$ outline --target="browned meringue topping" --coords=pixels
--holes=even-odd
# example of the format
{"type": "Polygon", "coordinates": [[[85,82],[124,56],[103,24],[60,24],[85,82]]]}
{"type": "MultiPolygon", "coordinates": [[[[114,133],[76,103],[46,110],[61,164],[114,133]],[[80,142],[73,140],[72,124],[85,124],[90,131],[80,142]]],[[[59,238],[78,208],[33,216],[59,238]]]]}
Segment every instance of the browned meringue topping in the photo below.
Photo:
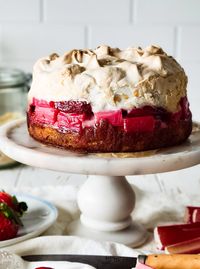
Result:
{"type": "Polygon", "coordinates": [[[60,56],[56,53],[51,53],[53,54],[49,55],[49,59],[50,61],[54,61],[55,59],[59,57],[60,56]]]}
{"type": "Polygon", "coordinates": [[[33,97],[50,101],[77,100],[83,100],[92,104],[93,111],[124,109],[129,109],[146,105],[159,106],[173,112],[179,109],[178,105],[180,98],[186,95],[187,78],[183,69],[175,60],[173,57],[167,55],[160,47],[154,46],[145,47],[146,49],[130,47],[124,50],[103,45],[94,50],[72,50],[59,57],[55,52],[48,57],[38,60],[34,67],[33,81],[29,95],[29,100],[33,97]]]}

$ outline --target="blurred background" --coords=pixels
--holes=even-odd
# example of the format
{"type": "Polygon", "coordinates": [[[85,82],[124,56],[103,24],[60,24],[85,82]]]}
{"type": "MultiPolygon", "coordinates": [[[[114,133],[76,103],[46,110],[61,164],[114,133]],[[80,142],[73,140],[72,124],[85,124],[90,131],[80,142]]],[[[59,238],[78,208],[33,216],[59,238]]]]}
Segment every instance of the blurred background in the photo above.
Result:
{"type": "MultiPolygon", "coordinates": [[[[143,47],[152,44],[159,45],[169,54],[174,56],[184,68],[188,76],[188,93],[194,120],[200,120],[200,89],[198,80],[200,76],[200,0],[194,0],[73,0],[0,0],[0,66],[19,68],[26,72],[31,72],[33,64],[39,57],[47,55],[52,52],[62,53],[67,50],[74,48],[93,48],[101,44],[107,44],[116,47],[124,48],[130,46],[139,46],[143,47]]],[[[135,177],[129,178],[140,188],[145,188],[150,191],[189,192],[196,192],[200,187],[200,166],[176,172],[158,175],[135,177]],[[148,184],[147,177],[152,183],[148,184]]],[[[19,186],[25,182],[31,186],[39,184],[64,184],[68,181],[75,183],[83,182],[81,176],[56,173],[34,168],[22,167],[6,171],[0,171],[0,185],[13,184],[11,177],[15,178],[14,184],[19,186]],[[35,174],[36,170],[38,174],[36,181],[35,174]]]]}

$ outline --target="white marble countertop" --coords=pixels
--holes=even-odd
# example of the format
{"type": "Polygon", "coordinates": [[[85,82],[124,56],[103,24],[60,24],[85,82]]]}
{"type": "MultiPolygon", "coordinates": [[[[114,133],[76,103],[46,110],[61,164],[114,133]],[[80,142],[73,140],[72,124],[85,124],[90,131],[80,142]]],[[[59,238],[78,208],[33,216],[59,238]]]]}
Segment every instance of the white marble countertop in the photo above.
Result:
{"type": "MultiPolygon", "coordinates": [[[[42,169],[32,167],[24,165],[20,165],[15,167],[6,169],[0,169],[0,187],[5,189],[8,188],[17,187],[19,188],[25,186],[33,187],[46,186],[56,186],[69,185],[78,186],[82,184],[85,180],[88,177],[84,175],[70,174],[62,172],[58,172],[42,169]]],[[[199,194],[200,186],[200,165],[178,171],[167,173],[139,176],[127,176],[128,180],[138,188],[144,191],[153,192],[157,193],[157,192],[165,194],[166,193],[174,195],[181,193],[184,193],[192,196],[194,194],[199,194]]]]}

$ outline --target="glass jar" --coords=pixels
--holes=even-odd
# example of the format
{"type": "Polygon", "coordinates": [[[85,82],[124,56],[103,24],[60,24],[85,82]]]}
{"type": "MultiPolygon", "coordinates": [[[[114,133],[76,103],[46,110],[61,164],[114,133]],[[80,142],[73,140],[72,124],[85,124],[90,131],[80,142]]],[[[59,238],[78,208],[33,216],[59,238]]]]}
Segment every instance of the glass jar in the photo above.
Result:
{"type": "MultiPolygon", "coordinates": [[[[27,93],[29,89],[30,79],[31,81],[31,75],[27,74],[22,71],[18,69],[4,68],[0,68],[0,125],[12,120],[25,116],[26,106],[27,93]]],[[[0,168],[6,167],[15,163],[15,162],[0,152],[0,168]]]]}

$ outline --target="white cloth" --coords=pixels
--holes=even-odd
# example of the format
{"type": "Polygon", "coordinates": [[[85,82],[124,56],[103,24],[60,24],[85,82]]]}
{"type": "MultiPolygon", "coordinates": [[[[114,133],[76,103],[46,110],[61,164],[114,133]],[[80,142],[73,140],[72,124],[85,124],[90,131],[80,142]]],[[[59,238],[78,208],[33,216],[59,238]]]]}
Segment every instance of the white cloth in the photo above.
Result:
{"type": "MultiPolygon", "coordinates": [[[[183,221],[184,211],[185,206],[190,205],[200,205],[200,196],[190,196],[186,194],[182,193],[174,195],[174,194],[144,192],[134,187],[136,194],[136,207],[132,214],[133,220],[140,223],[144,225],[146,229],[150,232],[150,240],[141,246],[139,250],[151,251],[155,252],[156,248],[153,240],[153,236],[152,232],[154,227],[160,224],[170,223],[181,222],[183,221]]],[[[11,192],[17,192],[28,193],[41,198],[49,201],[53,203],[57,208],[59,213],[58,218],[55,224],[46,231],[43,235],[67,235],[67,230],[68,224],[79,216],[79,210],[77,206],[76,200],[77,194],[79,188],[76,186],[67,185],[65,186],[44,186],[39,188],[35,188],[23,187],[15,189],[6,189],[6,191],[11,192]]]]}
{"type": "Polygon", "coordinates": [[[135,250],[125,246],[121,244],[108,242],[101,242],[89,239],[72,236],[43,236],[31,239],[30,239],[12,246],[7,247],[2,250],[11,252],[21,256],[27,255],[48,254],[70,254],[91,255],[96,255],[131,256],[133,257],[138,255],[140,253],[135,250]]]}
{"type": "MultiPolygon", "coordinates": [[[[124,256],[137,257],[139,252],[125,246],[121,244],[105,242],[100,242],[93,240],[81,238],[73,236],[43,236],[31,239],[17,244],[3,249],[3,250],[11,253],[15,253],[17,256],[10,257],[9,259],[12,263],[8,269],[16,269],[16,263],[20,264],[20,269],[30,269],[35,268],[41,266],[50,266],[48,267],[56,266],[56,269],[93,269],[82,264],[79,264],[63,262],[47,262],[49,261],[41,262],[34,262],[28,263],[18,258],[21,256],[41,254],[75,254],[88,255],[86,254],[95,255],[103,255],[124,256]],[[13,268],[12,268],[12,264],[14,264],[13,268]]],[[[0,268],[4,269],[8,268],[2,265],[0,268]]],[[[1,266],[1,260],[0,263],[1,266]]]]}
{"type": "Polygon", "coordinates": [[[95,268],[87,264],[73,262],[53,261],[44,261],[30,262],[26,261],[19,256],[18,255],[7,252],[3,251],[5,252],[0,251],[0,268],[3,269],[34,269],[43,267],[46,268],[67,269],[95,269],[95,268]]]}

